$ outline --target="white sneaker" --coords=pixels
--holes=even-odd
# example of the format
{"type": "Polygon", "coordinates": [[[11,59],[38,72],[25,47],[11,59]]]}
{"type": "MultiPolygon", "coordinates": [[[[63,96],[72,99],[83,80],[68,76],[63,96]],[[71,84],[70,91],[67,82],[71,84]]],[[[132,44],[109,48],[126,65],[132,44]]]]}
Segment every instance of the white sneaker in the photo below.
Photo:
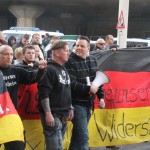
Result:
{"type": "Polygon", "coordinates": [[[105,109],[105,104],[104,99],[100,99],[99,106],[99,107],[103,109],[104,107],[105,109]]]}

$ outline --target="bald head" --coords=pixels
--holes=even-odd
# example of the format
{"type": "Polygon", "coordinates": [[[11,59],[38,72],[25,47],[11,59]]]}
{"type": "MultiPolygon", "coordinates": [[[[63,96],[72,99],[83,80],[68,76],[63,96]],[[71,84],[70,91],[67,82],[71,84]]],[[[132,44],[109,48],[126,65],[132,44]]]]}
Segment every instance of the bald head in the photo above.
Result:
{"type": "Polygon", "coordinates": [[[105,49],[105,40],[101,38],[96,41],[96,46],[97,48],[103,50],[101,49],[105,49]]]}
{"type": "Polygon", "coordinates": [[[3,45],[1,46],[0,47],[0,53],[7,50],[7,49],[11,49],[12,51],[12,48],[8,45],[3,45]]]}
{"type": "Polygon", "coordinates": [[[11,65],[12,64],[13,56],[13,51],[11,47],[7,45],[3,45],[1,46],[0,47],[0,66],[3,67],[7,67],[11,65]]]}
{"type": "Polygon", "coordinates": [[[101,38],[97,40],[96,43],[105,43],[105,40],[101,38]]]}

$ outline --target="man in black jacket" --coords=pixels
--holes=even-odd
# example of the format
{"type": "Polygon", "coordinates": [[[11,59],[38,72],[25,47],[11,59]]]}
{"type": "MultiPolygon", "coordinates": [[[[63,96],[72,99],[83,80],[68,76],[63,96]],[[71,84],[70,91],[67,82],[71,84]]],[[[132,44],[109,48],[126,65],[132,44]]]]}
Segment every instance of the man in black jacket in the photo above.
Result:
{"type": "Polygon", "coordinates": [[[23,54],[23,59],[22,63],[17,64],[20,66],[21,65],[29,70],[37,70],[38,68],[38,62],[41,60],[36,60],[35,56],[36,58],[36,53],[35,46],[31,45],[28,45],[24,46],[22,50],[23,54]],[[31,66],[29,67],[27,68],[27,66],[31,66]]]}
{"type": "MultiPolygon", "coordinates": [[[[6,45],[2,45],[1,47],[0,45],[0,69],[2,72],[4,76],[3,78],[5,82],[12,101],[16,109],[17,109],[18,103],[17,99],[18,87],[19,84],[31,84],[36,82],[41,79],[41,78],[44,74],[45,70],[46,65],[47,67],[47,62],[45,61],[40,61],[39,64],[39,69],[36,71],[30,71],[30,72],[20,67],[16,67],[15,65],[10,65],[12,64],[13,56],[13,50],[10,46],[6,45]]],[[[25,145],[23,142],[19,141],[13,141],[4,144],[6,150],[24,150],[25,145]]]]}
{"type": "Polygon", "coordinates": [[[21,38],[19,42],[18,42],[14,45],[12,46],[14,47],[12,47],[15,52],[16,47],[17,48],[20,47],[24,47],[24,46],[29,44],[29,42],[30,36],[28,34],[24,34],[21,38]]]}
{"type": "Polygon", "coordinates": [[[98,69],[96,58],[93,56],[89,55],[90,46],[90,42],[88,38],[84,36],[80,36],[77,40],[76,42],[75,49],[75,53],[70,54],[70,57],[68,61],[65,65],[66,68],[70,76],[71,82],[71,88],[72,102],[74,109],[74,117],[72,121],[73,125],[72,136],[70,146],[70,150],[89,150],[88,145],[88,138],[89,140],[88,131],[88,123],[91,116],[91,108],[92,108],[94,104],[93,105],[94,98],[90,98],[94,96],[90,96],[93,95],[97,94],[97,95],[99,99],[103,98],[104,94],[102,89],[101,87],[99,88],[94,85],[95,84],[90,84],[94,79],[96,75],[96,72],[98,69]],[[86,79],[90,79],[88,84],[86,79]]]}
{"type": "Polygon", "coordinates": [[[73,117],[73,113],[71,100],[71,96],[70,79],[68,74],[66,70],[63,65],[68,59],[69,55],[69,49],[68,44],[64,41],[58,41],[53,45],[51,49],[52,51],[52,59],[49,60],[46,74],[42,80],[38,83],[39,100],[40,106],[39,104],[39,109],[41,113],[41,120],[43,127],[45,137],[46,145],[46,150],[62,150],[63,148],[63,137],[66,130],[67,124],[66,120],[67,121],[72,119],[73,117]]]}
{"type": "Polygon", "coordinates": [[[39,33],[34,33],[32,36],[32,38],[30,44],[33,45],[38,45],[40,49],[44,56],[43,48],[43,46],[44,45],[40,44],[41,37],[39,33]]]}
{"type": "Polygon", "coordinates": [[[95,46],[93,50],[105,50],[105,40],[103,38],[99,38],[99,40],[98,38],[95,44],[95,46]]]}

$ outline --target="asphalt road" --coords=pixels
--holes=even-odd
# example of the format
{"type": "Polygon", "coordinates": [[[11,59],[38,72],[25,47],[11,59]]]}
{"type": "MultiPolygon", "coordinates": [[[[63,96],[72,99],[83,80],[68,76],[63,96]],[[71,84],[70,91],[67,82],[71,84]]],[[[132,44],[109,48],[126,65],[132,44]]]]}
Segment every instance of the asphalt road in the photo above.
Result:
{"type": "MultiPolygon", "coordinates": [[[[121,146],[121,150],[150,150],[150,141],[148,142],[147,142],[136,144],[125,145],[121,146]]],[[[105,147],[101,147],[99,148],[90,148],[90,150],[105,150],[105,147]]]]}

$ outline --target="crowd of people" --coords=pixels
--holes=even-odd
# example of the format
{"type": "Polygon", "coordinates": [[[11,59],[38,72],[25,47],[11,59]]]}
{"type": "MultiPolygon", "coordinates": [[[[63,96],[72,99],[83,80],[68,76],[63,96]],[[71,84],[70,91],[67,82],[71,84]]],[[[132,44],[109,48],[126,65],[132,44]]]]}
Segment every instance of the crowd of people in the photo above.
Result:
{"type": "MultiPolygon", "coordinates": [[[[40,114],[43,131],[44,137],[45,135],[46,150],[63,150],[63,140],[65,132],[67,128],[67,121],[72,121],[73,124],[72,135],[70,143],[69,150],[89,150],[88,142],[89,138],[88,131],[88,125],[91,115],[91,110],[93,106],[93,96],[96,96],[100,99],[104,98],[103,86],[99,87],[99,88],[92,83],[96,75],[96,71],[98,71],[97,59],[89,54],[90,48],[90,40],[85,36],[79,36],[74,47],[74,52],[71,53],[67,42],[61,40],[57,37],[50,38],[48,35],[44,35],[46,39],[43,39],[43,44],[40,43],[40,35],[37,33],[34,34],[29,42],[29,35],[25,34],[18,43],[13,36],[6,42],[5,36],[0,32],[0,70],[1,70],[12,101],[16,109],[18,110],[18,87],[21,85],[31,85],[37,82],[38,100],[38,109],[40,114]],[[46,53],[43,48],[50,42],[51,43],[51,47],[46,53]],[[87,77],[89,78],[91,85],[87,85],[87,77]]],[[[97,40],[93,50],[97,50],[110,49],[113,44],[113,35],[107,35],[106,39],[100,38],[97,40]]],[[[6,150],[25,150],[25,142],[17,141],[11,141],[4,144],[6,150]]],[[[105,149],[112,150],[120,149],[115,146],[109,146],[105,149]]]]}

